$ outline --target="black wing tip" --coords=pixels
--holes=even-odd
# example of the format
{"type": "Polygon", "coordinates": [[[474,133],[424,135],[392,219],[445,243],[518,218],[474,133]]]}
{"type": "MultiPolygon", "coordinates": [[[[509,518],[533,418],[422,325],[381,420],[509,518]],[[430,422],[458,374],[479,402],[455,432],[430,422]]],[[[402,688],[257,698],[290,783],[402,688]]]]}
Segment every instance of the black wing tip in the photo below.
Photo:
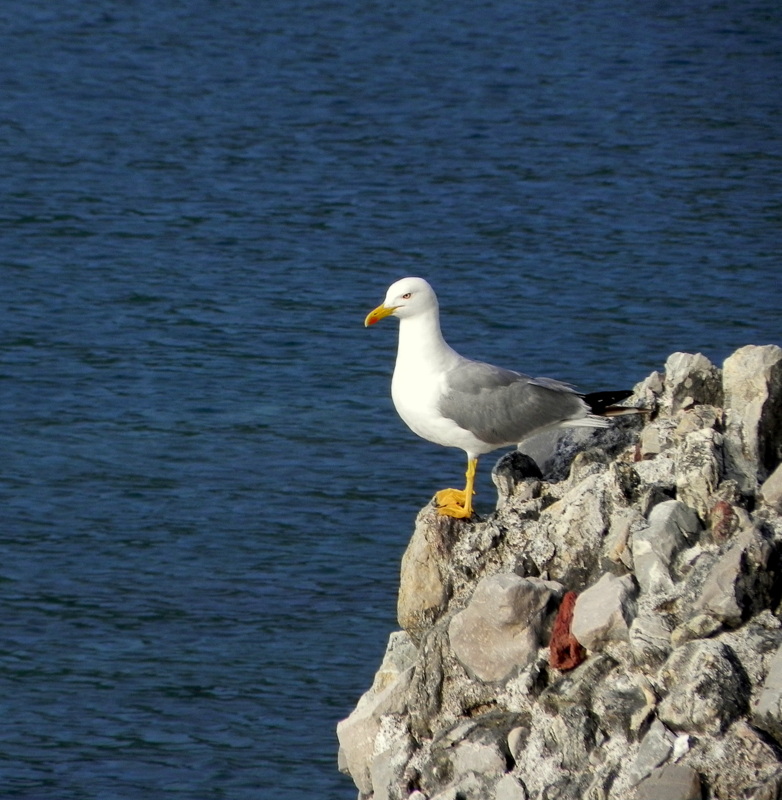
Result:
{"type": "Polygon", "coordinates": [[[604,414],[611,406],[628,398],[633,394],[633,390],[614,390],[612,391],[603,391],[590,393],[582,396],[584,400],[590,408],[591,413],[598,415],[604,414]]]}

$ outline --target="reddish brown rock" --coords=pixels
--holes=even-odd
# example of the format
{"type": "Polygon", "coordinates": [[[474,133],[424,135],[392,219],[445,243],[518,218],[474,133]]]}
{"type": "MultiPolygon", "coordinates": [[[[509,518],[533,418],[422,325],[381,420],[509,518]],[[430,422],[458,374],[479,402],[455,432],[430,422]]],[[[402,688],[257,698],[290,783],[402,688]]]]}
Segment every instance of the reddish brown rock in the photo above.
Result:
{"type": "Polygon", "coordinates": [[[582,663],[585,658],[585,650],[571,633],[571,627],[577,594],[570,590],[564,595],[554,622],[550,644],[550,653],[549,662],[551,666],[562,671],[570,670],[582,663]]]}

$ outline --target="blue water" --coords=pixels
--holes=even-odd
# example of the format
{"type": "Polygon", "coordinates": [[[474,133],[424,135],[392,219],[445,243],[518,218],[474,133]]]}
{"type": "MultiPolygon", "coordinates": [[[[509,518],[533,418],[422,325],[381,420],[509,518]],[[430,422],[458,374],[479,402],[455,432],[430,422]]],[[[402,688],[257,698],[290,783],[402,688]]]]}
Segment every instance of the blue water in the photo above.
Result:
{"type": "MultiPolygon", "coordinates": [[[[777,2],[422,2],[150,2],[7,0],[0,7],[0,301],[2,465],[0,469],[0,795],[35,800],[354,798],[352,782],[337,772],[335,726],[369,684],[394,621],[398,566],[416,512],[436,490],[461,478],[463,455],[416,440],[393,414],[388,388],[396,336],[393,319],[367,332],[361,322],[392,280],[410,273],[428,276],[440,293],[445,334],[465,354],[598,389],[633,385],[677,350],[700,351],[718,362],[744,343],[782,343],[782,6],[777,2]]],[[[480,470],[478,508],[486,514],[494,504],[487,457],[480,470]]]]}

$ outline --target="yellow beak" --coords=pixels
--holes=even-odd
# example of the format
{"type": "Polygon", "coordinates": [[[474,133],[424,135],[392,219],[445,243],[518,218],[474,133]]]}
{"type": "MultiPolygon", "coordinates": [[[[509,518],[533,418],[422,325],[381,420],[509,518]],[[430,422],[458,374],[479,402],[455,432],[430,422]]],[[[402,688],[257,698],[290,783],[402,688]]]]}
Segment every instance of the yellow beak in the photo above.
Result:
{"type": "Polygon", "coordinates": [[[365,327],[372,325],[384,318],[392,315],[398,306],[390,306],[380,305],[368,314],[365,320],[365,327]]]}

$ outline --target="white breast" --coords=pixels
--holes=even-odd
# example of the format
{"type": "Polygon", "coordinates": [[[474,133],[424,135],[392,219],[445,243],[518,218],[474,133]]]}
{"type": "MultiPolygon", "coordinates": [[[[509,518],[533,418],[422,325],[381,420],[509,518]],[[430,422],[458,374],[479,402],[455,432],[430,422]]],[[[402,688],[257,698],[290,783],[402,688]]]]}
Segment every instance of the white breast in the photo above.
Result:
{"type": "Polygon", "coordinates": [[[488,452],[486,445],[469,432],[458,426],[453,420],[443,417],[439,409],[439,404],[445,385],[445,372],[432,372],[430,364],[422,364],[413,359],[408,359],[402,365],[398,363],[393,375],[392,386],[392,398],[398,414],[413,432],[425,439],[443,446],[456,447],[474,455],[488,452]]]}

